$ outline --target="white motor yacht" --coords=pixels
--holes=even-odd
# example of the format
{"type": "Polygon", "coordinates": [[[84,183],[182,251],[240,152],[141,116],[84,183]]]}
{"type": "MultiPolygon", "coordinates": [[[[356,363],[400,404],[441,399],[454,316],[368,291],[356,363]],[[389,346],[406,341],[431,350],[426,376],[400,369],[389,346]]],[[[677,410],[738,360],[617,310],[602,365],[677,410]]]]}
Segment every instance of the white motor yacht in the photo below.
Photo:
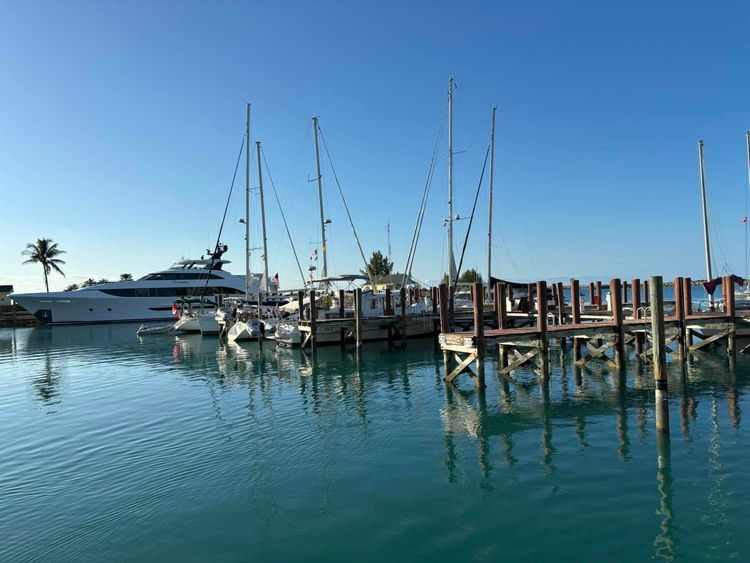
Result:
{"type": "MultiPolygon", "coordinates": [[[[224,266],[230,262],[220,258],[227,249],[227,245],[219,245],[215,252],[206,258],[181,260],[165,270],[151,273],[137,280],[98,284],[72,291],[42,293],[12,294],[9,297],[45,324],[52,325],[127,322],[144,322],[174,320],[173,307],[175,300],[205,295],[245,295],[248,291],[244,276],[235,275],[225,270],[224,266]]],[[[283,305],[287,301],[275,292],[275,285],[264,299],[263,306],[283,305]]],[[[261,274],[251,274],[253,279],[249,289],[251,294],[259,295],[261,274]]]]}

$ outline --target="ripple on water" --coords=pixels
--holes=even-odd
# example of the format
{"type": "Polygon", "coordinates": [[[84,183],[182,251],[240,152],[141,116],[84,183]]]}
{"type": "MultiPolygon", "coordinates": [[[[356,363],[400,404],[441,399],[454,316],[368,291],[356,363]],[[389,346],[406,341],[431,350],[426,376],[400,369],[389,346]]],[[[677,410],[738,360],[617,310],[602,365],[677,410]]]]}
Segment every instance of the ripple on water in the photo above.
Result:
{"type": "Polygon", "coordinates": [[[577,372],[555,355],[548,389],[541,388],[532,370],[518,369],[515,383],[504,387],[492,375],[495,364],[488,365],[488,390],[481,396],[461,382],[462,391],[447,389],[442,380],[442,359],[429,342],[411,343],[403,350],[368,345],[360,359],[350,351],[322,348],[314,355],[257,344],[228,345],[198,337],[136,339],[132,327],[69,327],[65,330],[0,331],[0,444],[0,560],[55,559],[205,559],[304,560],[315,559],[462,560],[533,559],[576,560],[678,558],[699,554],[718,559],[746,557],[750,549],[744,530],[750,511],[743,412],[750,373],[750,360],[740,357],[732,375],[706,360],[670,374],[672,440],[667,455],[658,451],[653,428],[653,386],[647,374],[630,365],[624,388],[608,371],[577,372]]]}

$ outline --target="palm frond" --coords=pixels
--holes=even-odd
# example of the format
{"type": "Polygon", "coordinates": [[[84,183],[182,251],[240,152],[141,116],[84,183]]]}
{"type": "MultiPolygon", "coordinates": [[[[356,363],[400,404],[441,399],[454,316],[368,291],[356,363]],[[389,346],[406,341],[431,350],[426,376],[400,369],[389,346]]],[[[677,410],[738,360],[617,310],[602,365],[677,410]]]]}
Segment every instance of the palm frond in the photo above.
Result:
{"type": "Polygon", "coordinates": [[[60,269],[56,262],[58,262],[65,263],[62,261],[58,260],[48,261],[48,267],[55,270],[57,272],[64,277],[66,277],[65,276],[64,272],[60,269]]]}

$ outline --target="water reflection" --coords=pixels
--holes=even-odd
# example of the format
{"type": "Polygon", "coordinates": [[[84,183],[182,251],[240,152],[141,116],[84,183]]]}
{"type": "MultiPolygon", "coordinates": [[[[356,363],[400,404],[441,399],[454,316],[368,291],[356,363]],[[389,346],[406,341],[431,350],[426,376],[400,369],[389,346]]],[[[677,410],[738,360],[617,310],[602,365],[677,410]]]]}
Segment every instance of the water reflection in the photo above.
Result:
{"type": "MultiPolygon", "coordinates": [[[[429,343],[411,343],[403,350],[373,344],[360,352],[351,348],[320,348],[314,353],[278,348],[271,343],[228,343],[196,336],[136,338],[133,326],[114,326],[96,330],[90,327],[0,332],[0,357],[14,361],[21,356],[29,367],[24,382],[33,390],[34,400],[59,409],[66,401],[66,383],[77,375],[68,362],[72,359],[84,365],[138,365],[157,377],[170,377],[196,385],[207,396],[219,428],[230,437],[233,425],[222,395],[226,390],[242,392],[243,409],[253,428],[265,428],[269,417],[309,415],[321,435],[321,472],[327,488],[320,505],[330,506],[336,475],[331,459],[335,453],[335,433],[353,434],[364,443],[388,430],[388,417],[413,417],[435,434],[437,449],[422,452],[440,464],[440,478],[449,483],[463,483],[472,470],[477,473],[476,486],[487,492],[500,488],[503,476],[530,462],[552,490],[569,470],[571,444],[576,456],[587,460],[603,451],[621,467],[632,467],[638,459],[640,445],[649,444],[649,471],[656,467],[656,484],[649,482],[650,507],[657,506],[658,527],[650,530],[654,557],[670,560],[678,557],[674,496],[676,488],[672,464],[672,446],[667,436],[653,431],[653,382],[648,364],[634,358],[624,371],[607,369],[601,362],[576,367],[564,348],[554,353],[550,379],[542,379],[531,369],[518,369],[510,376],[496,377],[492,361],[487,368],[488,389],[481,391],[444,384],[442,358],[429,343]],[[337,421],[331,411],[342,412],[348,417],[337,421]]],[[[729,522],[727,471],[722,462],[721,422],[738,431],[741,425],[741,400],[748,381],[748,361],[741,358],[727,366],[725,359],[715,354],[695,355],[689,363],[670,362],[669,379],[671,407],[680,417],[680,426],[673,426],[675,445],[695,447],[709,430],[710,485],[704,523],[719,530],[729,522]]]]}
{"type": "Polygon", "coordinates": [[[659,504],[657,513],[661,518],[659,531],[654,540],[654,552],[656,557],[668,561],[673,561],[676,557],[674,530],[673,483],[670,439],[668,433],[656,431],[657,457],[657,488],[659,496],[659,504]]]}
{"type": "Polygon", "coordinates": [[[48,406],[59,402],[60,388],[62,384],[63,369],[57,366],[49,352],[45,352],[43,358],[41,371],[32,379],[32,384],[34,389],[42,403],[48,406]]]}

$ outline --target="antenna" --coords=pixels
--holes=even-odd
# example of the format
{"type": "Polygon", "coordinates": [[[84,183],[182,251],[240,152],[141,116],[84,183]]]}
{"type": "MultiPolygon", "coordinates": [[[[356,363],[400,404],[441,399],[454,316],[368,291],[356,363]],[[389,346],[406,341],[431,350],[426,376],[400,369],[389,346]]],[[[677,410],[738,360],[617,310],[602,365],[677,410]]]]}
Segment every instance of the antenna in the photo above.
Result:
{"type": "Polygon", "coordinates": [[[387,239],[388,259],[392,261],[391,237],[390,234],[390,224],[388,221],[386,227],[387,235],[387,239]]]}

